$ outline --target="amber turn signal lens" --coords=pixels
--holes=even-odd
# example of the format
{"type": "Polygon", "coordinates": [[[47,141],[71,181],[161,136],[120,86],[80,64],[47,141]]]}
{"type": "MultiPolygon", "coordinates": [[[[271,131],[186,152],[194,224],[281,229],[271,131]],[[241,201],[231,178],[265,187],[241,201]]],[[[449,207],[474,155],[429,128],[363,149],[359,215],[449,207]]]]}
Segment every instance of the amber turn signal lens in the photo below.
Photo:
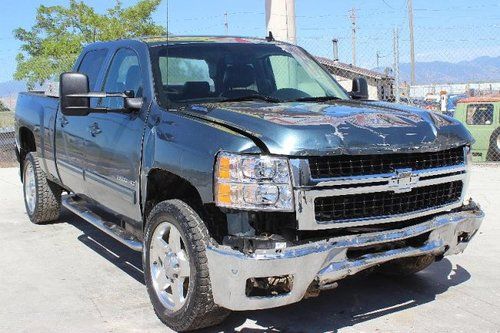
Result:
{"type": "Polygon", "coordinates": [[[221,179],[230,179],[230,159],[227,157],[222,157],[219,159],[218,170],[218,178],[221,179]]]}
{"type": "Polygon", "coordinates": [[[231,204],[231,189],[229,184],[218,184],[217,198],[219,203],[226,204],[231,204]]]}

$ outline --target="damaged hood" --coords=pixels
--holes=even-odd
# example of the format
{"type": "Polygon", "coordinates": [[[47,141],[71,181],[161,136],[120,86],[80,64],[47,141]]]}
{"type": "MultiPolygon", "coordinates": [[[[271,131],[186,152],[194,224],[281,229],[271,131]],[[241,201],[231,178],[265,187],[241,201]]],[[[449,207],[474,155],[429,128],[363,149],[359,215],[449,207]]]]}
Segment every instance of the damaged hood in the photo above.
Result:
{"type": "Polygon", "coordinates": [[[263,144],[270,153],[291,156],[353,154],[364,154],[388,152],[434,151],[447,149],[471,143],[473,140],[469,132],[457,120],[440,114],[402,105],[375,101],[339,101],[324,103],[282,103],[272,104],[264,102],[247,102],[195,105],[190,106],[186,111],[194,116],[232,128],[253,138],[262,148],[263,144]]]}

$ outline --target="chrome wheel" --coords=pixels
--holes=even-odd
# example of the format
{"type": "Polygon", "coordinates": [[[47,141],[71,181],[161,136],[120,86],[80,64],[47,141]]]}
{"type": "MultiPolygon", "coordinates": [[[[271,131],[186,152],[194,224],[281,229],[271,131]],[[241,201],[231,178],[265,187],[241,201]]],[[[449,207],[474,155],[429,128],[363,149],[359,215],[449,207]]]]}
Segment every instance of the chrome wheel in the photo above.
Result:
{"type": "Polygon", "coordinates": [[[24,193],[27,209],[30,215],[32,215],[35,209],[36,201],[36,185],[34,169],[32,164],[28,163],[26,166],[24,176],[24,193]]]}
{"type": "Polygon", "coordinates": [[[178,229],[172,224],[168,222],[163,222],[157,226],[153,234],[150,245],[149,254],[149,266],[153,287],[160,301],[164,307],[172,311],[177,311],[185,304],[188,294],[189,289],[190,267],[189,260],[184,242],[178,229]]]}

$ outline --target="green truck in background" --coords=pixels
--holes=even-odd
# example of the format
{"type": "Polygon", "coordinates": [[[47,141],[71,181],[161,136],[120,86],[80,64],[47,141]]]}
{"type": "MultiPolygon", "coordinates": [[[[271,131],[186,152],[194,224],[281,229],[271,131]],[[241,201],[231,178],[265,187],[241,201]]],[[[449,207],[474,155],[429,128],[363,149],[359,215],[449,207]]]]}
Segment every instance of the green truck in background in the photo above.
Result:
{"type": "Polygon", "coordinates": [[[462,122],[470,132],[476,141],[473,145],[472,150],[473,161],[500,161],[500,96],[495,97],[474,97],[463,99],[458,102],[457,108],[455,114],[455,118],[462,122]]]}

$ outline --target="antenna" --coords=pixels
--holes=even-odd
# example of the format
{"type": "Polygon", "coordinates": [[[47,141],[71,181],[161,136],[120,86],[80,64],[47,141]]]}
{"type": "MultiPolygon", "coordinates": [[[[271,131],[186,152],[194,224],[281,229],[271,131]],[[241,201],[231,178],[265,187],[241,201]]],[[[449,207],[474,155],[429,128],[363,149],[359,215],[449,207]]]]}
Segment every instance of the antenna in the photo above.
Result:
{"type": "Polygon", "coordinates": [[[225,34],[228,35],[229,33],[229,29],[228,14],[226,11],[224,14],[224,20],[225,34]]]}
{"type": "Polygon", "coordinates": [[[276,40],[274,39],[272,31],[269,31],[269,35],[265,38],[267,42],[271,42],[276,40]]]}
{"type": "MultiPolygon", "coordinates": [[[[166,53],[167,73],[167,88],[169,84],[169,78],[170,76],[168,72],[169,64],[169,37],[170,33],[169,26],[169,0],[166,0],[167,21],[166,27],[167,29],[167,34],[166,38],[167,44],[166,49],[166,53]]],[[[169,104],[170,101],[167,97],[167,103],[169,104]]]]}
{"type": "Polygon", "coordinates": [[[166,23],[167,37],[167,43],[168,45],[169,33],[169,2],[170,1],[166,0],[166,5],[167,19],[166,23]]]}

